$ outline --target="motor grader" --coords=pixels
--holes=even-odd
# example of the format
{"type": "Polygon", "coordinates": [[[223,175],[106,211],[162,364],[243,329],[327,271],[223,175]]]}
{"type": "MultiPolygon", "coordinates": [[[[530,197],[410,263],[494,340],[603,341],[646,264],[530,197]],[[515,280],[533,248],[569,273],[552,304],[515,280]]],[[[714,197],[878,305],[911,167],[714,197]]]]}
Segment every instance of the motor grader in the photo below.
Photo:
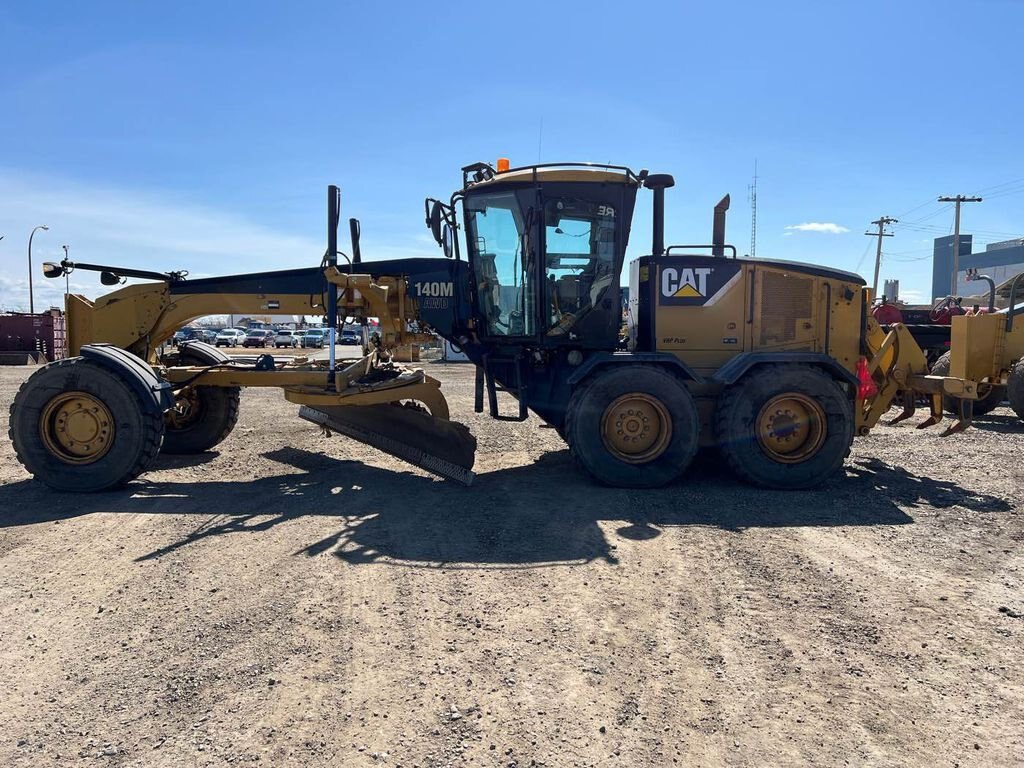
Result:
{"type": "MultiPolygon", "coordinates": [[[[1024,322],[1015,318],[1024,312],[1024,273],[1020,273],[1000,287],[1006,289],[1008,299],[1006,307],[996,310],[997,287],[990,276],[972,274],[968,280],[984,280],[989,284],[988,305],[987,311],[971,310],[966,316],[956,316],[951,319],[950,350],[937,359],[932,367],[933,374],[968,377],[977,382],[977,398],[973,406],[975,415],[986,414],[1007,400],[1018,417],[1024,421],[1024,322]]],[[[944,399],[945,410],[955,413],[962,407],[957,397],[948,394],[944,399]]]]}
{"type": "Polygon", "coordinates": [[[463,351],[476,366],[475,410],[501,420],[523,421],[532,412],[563,437],[580,465],[602,484],[633,487],[663,486],[682,475],[701,446],[716,448],[737,476],[761,486],[786,489],[816,485],[840,467],[855,435],[866,435],[903,391],[908,418],[916,397],[927,396],[932,410],[923,427],[942,419],[942,396],[956,396],[963,405],[956,430],[969,424],[976,384],[964,376],[931,376],[923,353],[899,323],[886,334],[869,315],[870,297],[861,276],[831,268],[777,260],[740,258],[724,240],[728,195],[716,206],[710,246],[664,246],[665,194],[674,178],[619,166],[564,163],[511,168],[505,160],[463,167],[462,187],[446,200],[426,199],[426,223],[446,257],[362,261],[356,220],[352,219],[352,257],[338,254],[340,197],[336,186],[328,190],[327,253],[317,267],[199,279],[170,273],[65,262],[44,265],[46,276],[60,277],[75,269],[94,269],[109,286],[129,277],[145,279],[92,301],[67,296],[70,357],[34,372],[17,394],[11,413],[11,435],[19,459],[36,478],[57,490],[94,491],[121,485],[144,471],[159,453],[206,452],[226,437],[237,419],[240,387],[276,387],[321,429],[353,437],[449,479],[470,483],[476,442],[465,426],[453,421],[438,382],[422,371],[395,363],[395,349],[436,333],[463,351]],[[185,343],[169,353],[163,345],[176,329],[199,316],[231,313],[325,314],[328,329],[328,360],[261,354],[254,358],[232,358],[203,343],[185,343]],[[642,188],[653,193],[652,248],[630,265],[628,303],[619,284],[637,195],[642,188]],[[337,360],[333,341],[339,319],[379,319],[379,328],[354,359],[337,360]],[[618,349],[624,312],[628,328],[627,350],[618,349]]]}

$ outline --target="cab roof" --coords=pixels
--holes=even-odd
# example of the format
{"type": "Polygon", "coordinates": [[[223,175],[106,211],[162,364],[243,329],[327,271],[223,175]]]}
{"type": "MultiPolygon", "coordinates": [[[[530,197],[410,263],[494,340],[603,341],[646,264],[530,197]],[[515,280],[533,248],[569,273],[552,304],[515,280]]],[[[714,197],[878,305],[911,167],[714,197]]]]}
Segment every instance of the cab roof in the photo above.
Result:
{"type": "Polygon", "coordinates": [[[648,172],[644,169],[637,174],[627,167],[604,164],[582,163],[557,163],[541,164],[519,167],[500,172],[488,163],[476,163],[463,168],[464,189],[502,185],[508,183],[569,182],[614,183],[639,186],[648,172]]]}

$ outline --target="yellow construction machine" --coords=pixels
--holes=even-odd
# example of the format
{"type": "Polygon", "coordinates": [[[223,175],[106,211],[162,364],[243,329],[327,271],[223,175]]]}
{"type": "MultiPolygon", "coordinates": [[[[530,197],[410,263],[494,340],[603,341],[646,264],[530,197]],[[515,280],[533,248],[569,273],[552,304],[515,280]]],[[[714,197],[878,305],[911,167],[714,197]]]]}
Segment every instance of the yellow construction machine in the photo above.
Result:
{"type": "Polygon", "coordinates": [[[619,166],[564,163],[512,168],[503,161],[465,166],[462,187],[445,201],[426,199],[426,223],[446,257],[363,262],[359,251],[358,222],[351,220],[353,255],[339,262],[340,195],[329,188],[327,250],[319,267],[201,279],[185,275],[65,262],[46,264],[45,275],[59,278],[74,269],[96,269],[107,286],[131,277],[150,281],[121,288],[97,300],[67,297],[70,357],[41,368],[21,387],[11,411],[11,434],[18,457],[36,478],[56,489],[91,492],[134,479],[161,451],[195,454],[223,441],[237,420],[240,387],[278,386],[304,417],[329,432],[346,434],[449,479],[470,483],[476,442],[465,426],[452,421],[438,382],[421,370],[395,363],[395,349],[436,334],[460,348],[476,366],[475,410],[502,420],[526,420],[531,411],[565,438],[579,464],[601,483],[633,487],[661,486],[681,476],[701,446],[716,447],[738,476],[763,487],[802,488],[817,484],[841,466],[854,436],[867,434],[902,391],[908,418],[918,397],[927,396],[932,410],[923,427],[941,420],[943,395],[965,403],[955,429],[966,427],[977,386],[956,366],[952,375],[930,375],[924,355],[902,325],[885,334],[869,315],[870,296],[858,274],[800,263],[739,257],[725,242],[726,196],[716,208],[711,245],[664,247],[664,194],[673,177],[619,166]],[[169,352],[164,345],[177,328],[198,317],[226,313],[324,315],[328,327],[327,360],[296,357],[231,358],[205,343],[186,343],[169,352]],[[653,249],[631,263],[628,302],[620,281],[637,192],[643,187],[653,192],[653,249]],[[379,327],[354,359],[336,360],[333,336],[342,318],[379,320],[379,327]],[[625,351],[618,338],[624,314],[629,327],[625,351]],[[512,412],[501,412],[499,392],[511,397],[512,412]]]}
{"type": "MultiPolygon", "coordinates": [[[[951,318],[950,350],[941,356],[932,367],[933,374],[969,378],[977,382],[977,400],[974,404],[974,414],[983,416],[1007,400],[1018,417],[1024,421],[1024,317],[1021,322],[1014,319],[1024,311],[1024,273],[1019,274],[1002,286],[1008,296],[1007,306],[996,310],[997,288],[992,278],[974,273],[967,279],[987,281],[990,288],[987,313],[978,312],[976,307],[970,314],[951,318]]],[[[952,395],[943,399],[946,410],[956,414],[963,406],[960,400],[952,395]]]]}

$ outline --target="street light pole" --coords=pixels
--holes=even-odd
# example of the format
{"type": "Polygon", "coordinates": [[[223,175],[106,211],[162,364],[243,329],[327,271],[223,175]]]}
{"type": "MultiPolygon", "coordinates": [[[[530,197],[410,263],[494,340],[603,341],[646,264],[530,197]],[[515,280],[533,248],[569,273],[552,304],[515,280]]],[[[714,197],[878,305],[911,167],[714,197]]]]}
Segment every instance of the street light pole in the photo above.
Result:
{"type": "MultiPolygon", "coordinates": [[[[69,294],[69,272],[65,270],[66,289],[65,296],[65,304],[67,304],[67,297],[69,294]]],[[[64,258],[66,262],[69,258],[69,246],[65,244],[62,246],[64,253],[64,258]]]]}
{"type": "Polygon", "coordinates": [[[34,302],[32,276],[32,241],[37,230],[41,229],[48,232],[48,226],[44,225],[39,225],[32,230],[28,243],[28,253],[30,308],[30,314],[34,314],[34,302]]]}

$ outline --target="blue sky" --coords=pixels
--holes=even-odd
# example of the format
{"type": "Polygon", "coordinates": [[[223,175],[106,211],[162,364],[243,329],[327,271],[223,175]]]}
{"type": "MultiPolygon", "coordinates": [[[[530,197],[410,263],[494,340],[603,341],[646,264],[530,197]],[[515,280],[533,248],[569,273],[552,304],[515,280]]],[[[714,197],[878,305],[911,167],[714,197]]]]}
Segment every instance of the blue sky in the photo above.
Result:
{"type": "MultiPolygon", "coordinates": [[[[756,157],[759,164],[758,255],[809,261],[870,273],[872,241],[862,233],[881,214],[900,216],[882,276],[900,278],[905,297],[927,298],[932,236],[949,233],[953,213],[933,200],[940,195],[988,191],[986,202],[965,207],[963,229],[984,243],[1024,234],[1024,105],[1019,35],[1024,26],[1024,3],[1014,1],[859,3],[263,3],[60,3],[9,3],[0,20],[0,235],[0,307],[27,306],[25,246],[33,225],[50,225],[34,239],[36,261],[58,256],[64,243],[78,260],[215,274],[315,264],[324,250],[324,185],[341,184],[344,215],[362,218],[364,258],[438,254],[422,225],[422,198],[450,193],[460,182],[459,166],[481,159],[606,161],[675,174],[677,186],[667,194],[669,242],[708,241],[713,204],[727,191],[733,195],[728,239],[746,253],[751,236],[747,189],[756,157]]],[[[634,223],[631,256],[649,249],[649,201],[644,198],[634,223]]],[[[93,297],[102,291],[94,274],[74,274],[73,289],[93,297]]],[[[37,304],[58,298],[57,285],[38,280],[37,304]]]]}

